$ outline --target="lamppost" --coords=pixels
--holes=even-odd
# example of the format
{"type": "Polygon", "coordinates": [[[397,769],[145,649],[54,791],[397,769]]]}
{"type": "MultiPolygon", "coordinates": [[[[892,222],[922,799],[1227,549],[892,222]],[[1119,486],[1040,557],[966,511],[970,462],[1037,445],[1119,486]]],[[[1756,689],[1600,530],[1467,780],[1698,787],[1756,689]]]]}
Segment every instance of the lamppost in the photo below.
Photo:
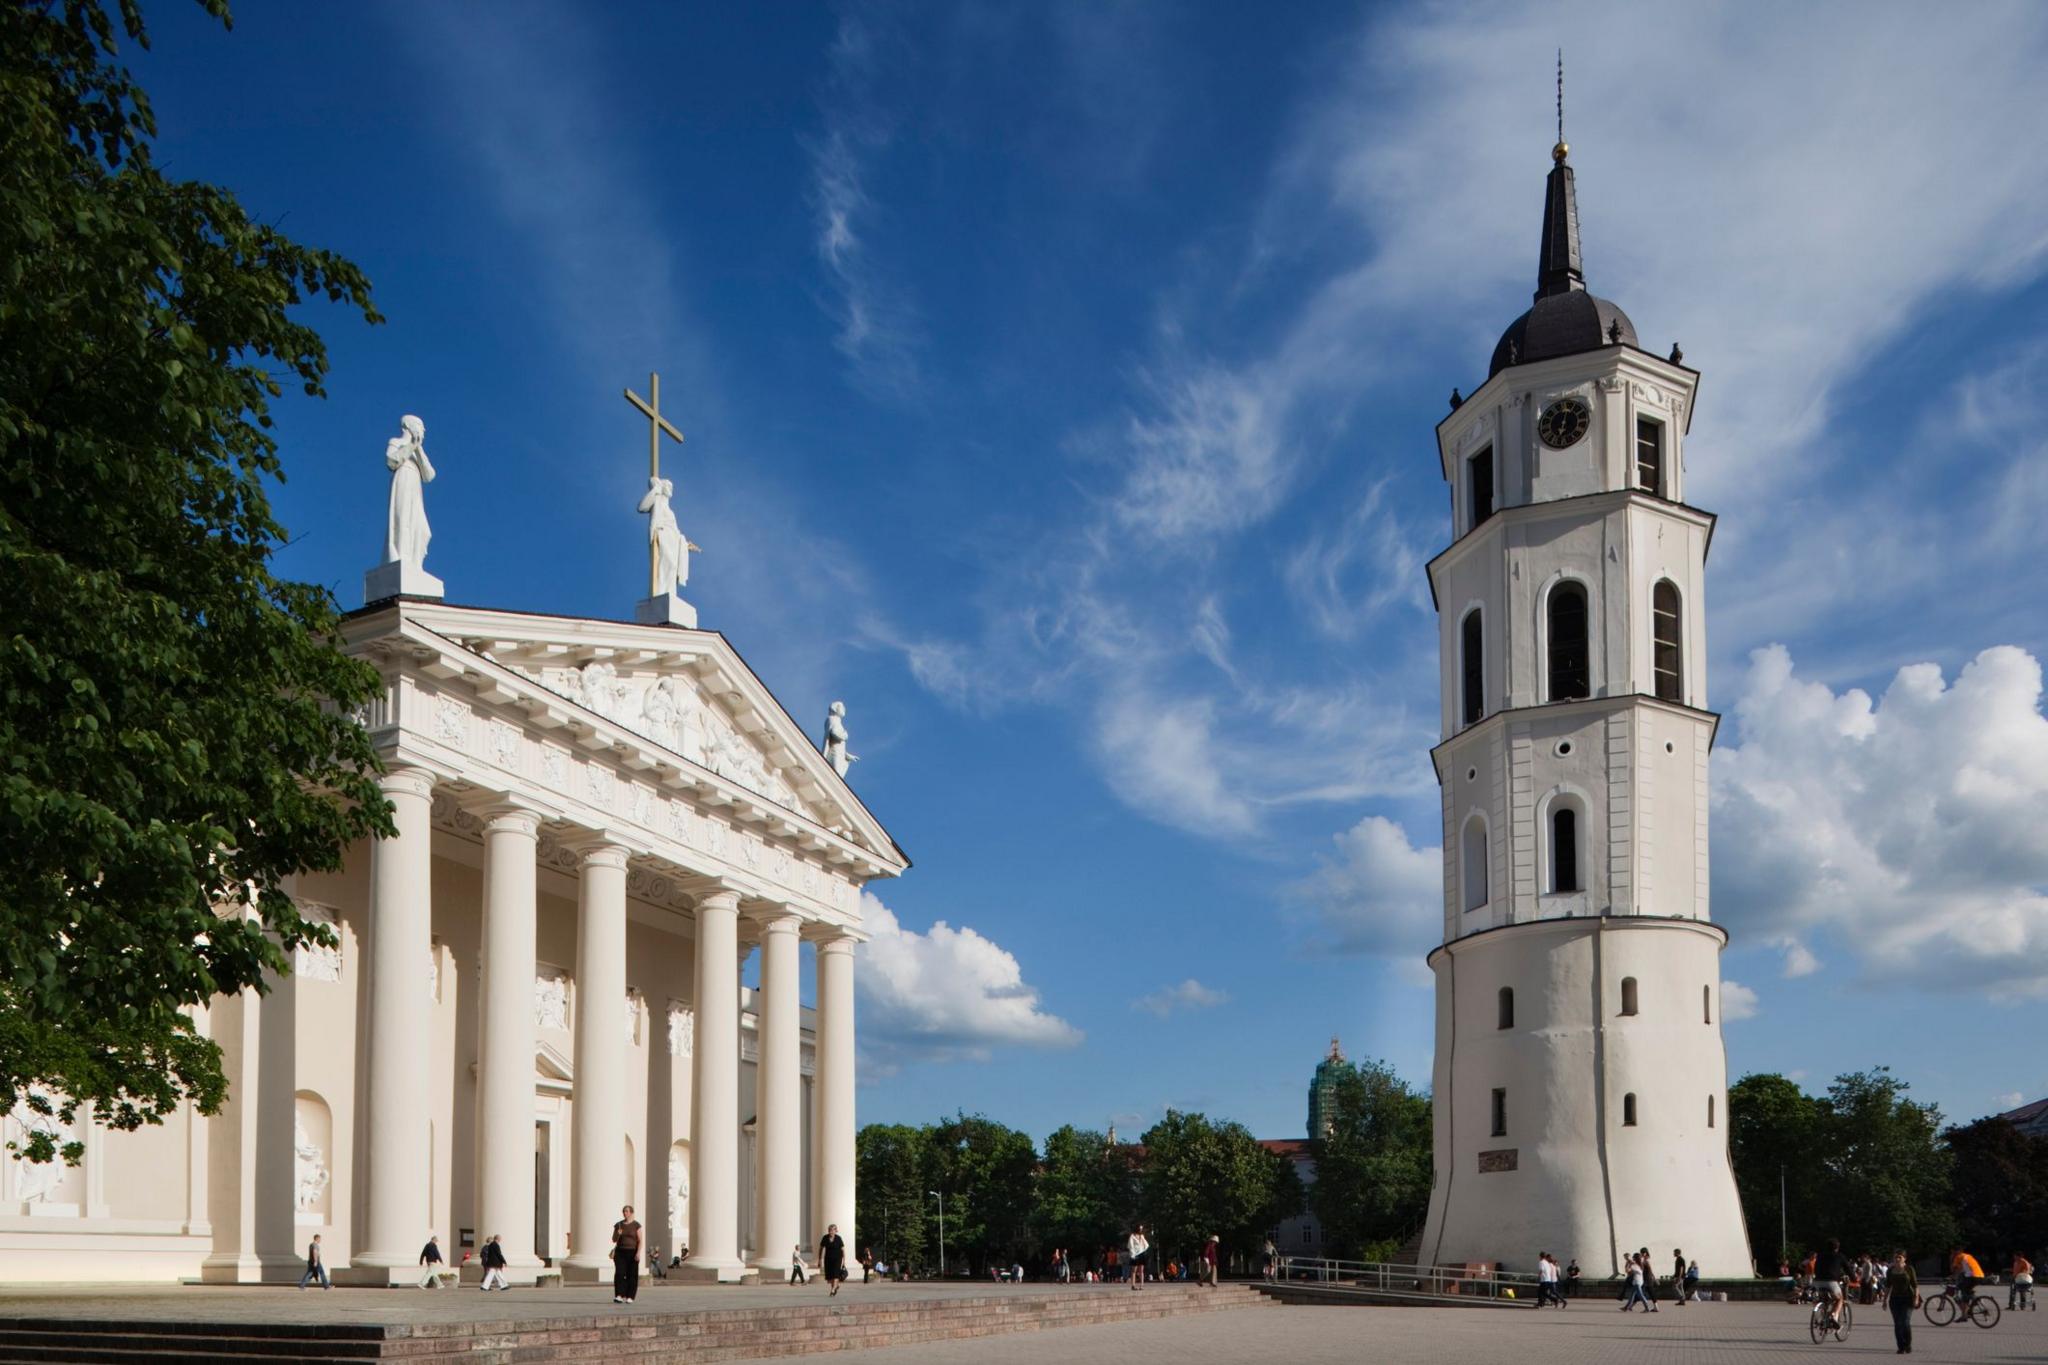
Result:
{"type": "Polygon", "coordinates": [[[944,1208],[942,1192],[937,1191],[928,1191],[928,1194],[938,1200],[939,1216],[939,1271],[941,1280],[945,1278],[944,1208]]]}

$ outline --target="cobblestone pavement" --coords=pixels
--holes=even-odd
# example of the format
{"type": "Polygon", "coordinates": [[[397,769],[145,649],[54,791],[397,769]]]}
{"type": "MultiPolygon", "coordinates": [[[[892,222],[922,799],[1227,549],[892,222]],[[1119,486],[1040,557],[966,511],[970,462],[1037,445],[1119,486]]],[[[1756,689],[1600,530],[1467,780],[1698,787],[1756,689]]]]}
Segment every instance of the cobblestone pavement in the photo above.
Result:
{"type": "MultiPolygon", "coordinates": [[[[1846,1342],[1814,1346],[1807,1333],[1807,1309],[1781,1304],[1697,1304],[1623,1316],[1609,1306],[1586,1302],[1562,1311],[1497,1311],[1447,1308],[1273,1307],[786,1359],[871,1365],[1064,1365],[1068,1362],[1147,1361],[1175,1365],[1269,1362],[1279,1365],[1343,1365],[1374,1362],[1534,1365],[1746,1365],[1799,1358],[1818,1361],[1894,1357],[1889,1316],[1860,1317],[1846,1342]]],[[[1935,1330],[1916,1314],[1915,1359],[1996,1364],[2048,1361],[2048,1313],[2009,1314],[1990,1332],[1966,1325],[1935,1330]]]]}

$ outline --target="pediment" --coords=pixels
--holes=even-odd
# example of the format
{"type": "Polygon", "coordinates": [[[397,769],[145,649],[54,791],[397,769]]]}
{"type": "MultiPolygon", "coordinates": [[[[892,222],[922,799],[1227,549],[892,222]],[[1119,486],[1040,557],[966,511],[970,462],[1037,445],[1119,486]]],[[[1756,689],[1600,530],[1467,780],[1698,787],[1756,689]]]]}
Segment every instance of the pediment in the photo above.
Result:
{"type": "Polygon", "coordinates": [[[404,614],[464,652],[503,668],[561,701],[562,715],[606,721],[768,803],[851,840],[887,862],[905,864],[901,850],[827,762],[815,744],[721,635],[712,632],[408,603],[404,614]]]}

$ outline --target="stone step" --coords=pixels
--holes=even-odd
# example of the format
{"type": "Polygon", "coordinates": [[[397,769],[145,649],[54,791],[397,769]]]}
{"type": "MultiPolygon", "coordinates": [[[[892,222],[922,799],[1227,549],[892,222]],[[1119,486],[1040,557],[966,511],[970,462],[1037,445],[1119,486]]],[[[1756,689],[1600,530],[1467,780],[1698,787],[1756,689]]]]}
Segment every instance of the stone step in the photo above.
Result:
{"type": "Polygon", "coordinates": [[[708,1362],[874,1348],[1264,1306],[1271,1302],[1246,1285],[1209,1290],[1196,1286],[1161,1286],[1136,1293],[1107,1287],[1052,1293],[870,1303],[848,1302],[673,1313],[492,1320],[421,1324],[102,1322],[48,1319],[0,1321],[0,1364],[67,1365],[73,1361],[147,1362],[151,1365],[253,1365],[257,1362],[302,1365],[379,1360],[414,1365],[515,1365],[553,1361],[708,1362]]]}

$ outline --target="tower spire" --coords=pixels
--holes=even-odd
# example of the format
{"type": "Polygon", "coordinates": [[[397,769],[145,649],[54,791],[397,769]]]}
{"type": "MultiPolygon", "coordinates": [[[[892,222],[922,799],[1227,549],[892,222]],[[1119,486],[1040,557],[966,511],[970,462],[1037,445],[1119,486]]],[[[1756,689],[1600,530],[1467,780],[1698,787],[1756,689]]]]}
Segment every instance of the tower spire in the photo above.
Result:
{"type": "Polygon", "coordinates": [[[1554,166],[1548,177],[1539,264],[1539,280],[1535,300],[1585,288],[1573,172],[1567,160],[1570,149],[1564,138],[1562,49],[1559,49],[1557,72],[1557,115],[1558,139],[1552,151],[1554,166]]]}

